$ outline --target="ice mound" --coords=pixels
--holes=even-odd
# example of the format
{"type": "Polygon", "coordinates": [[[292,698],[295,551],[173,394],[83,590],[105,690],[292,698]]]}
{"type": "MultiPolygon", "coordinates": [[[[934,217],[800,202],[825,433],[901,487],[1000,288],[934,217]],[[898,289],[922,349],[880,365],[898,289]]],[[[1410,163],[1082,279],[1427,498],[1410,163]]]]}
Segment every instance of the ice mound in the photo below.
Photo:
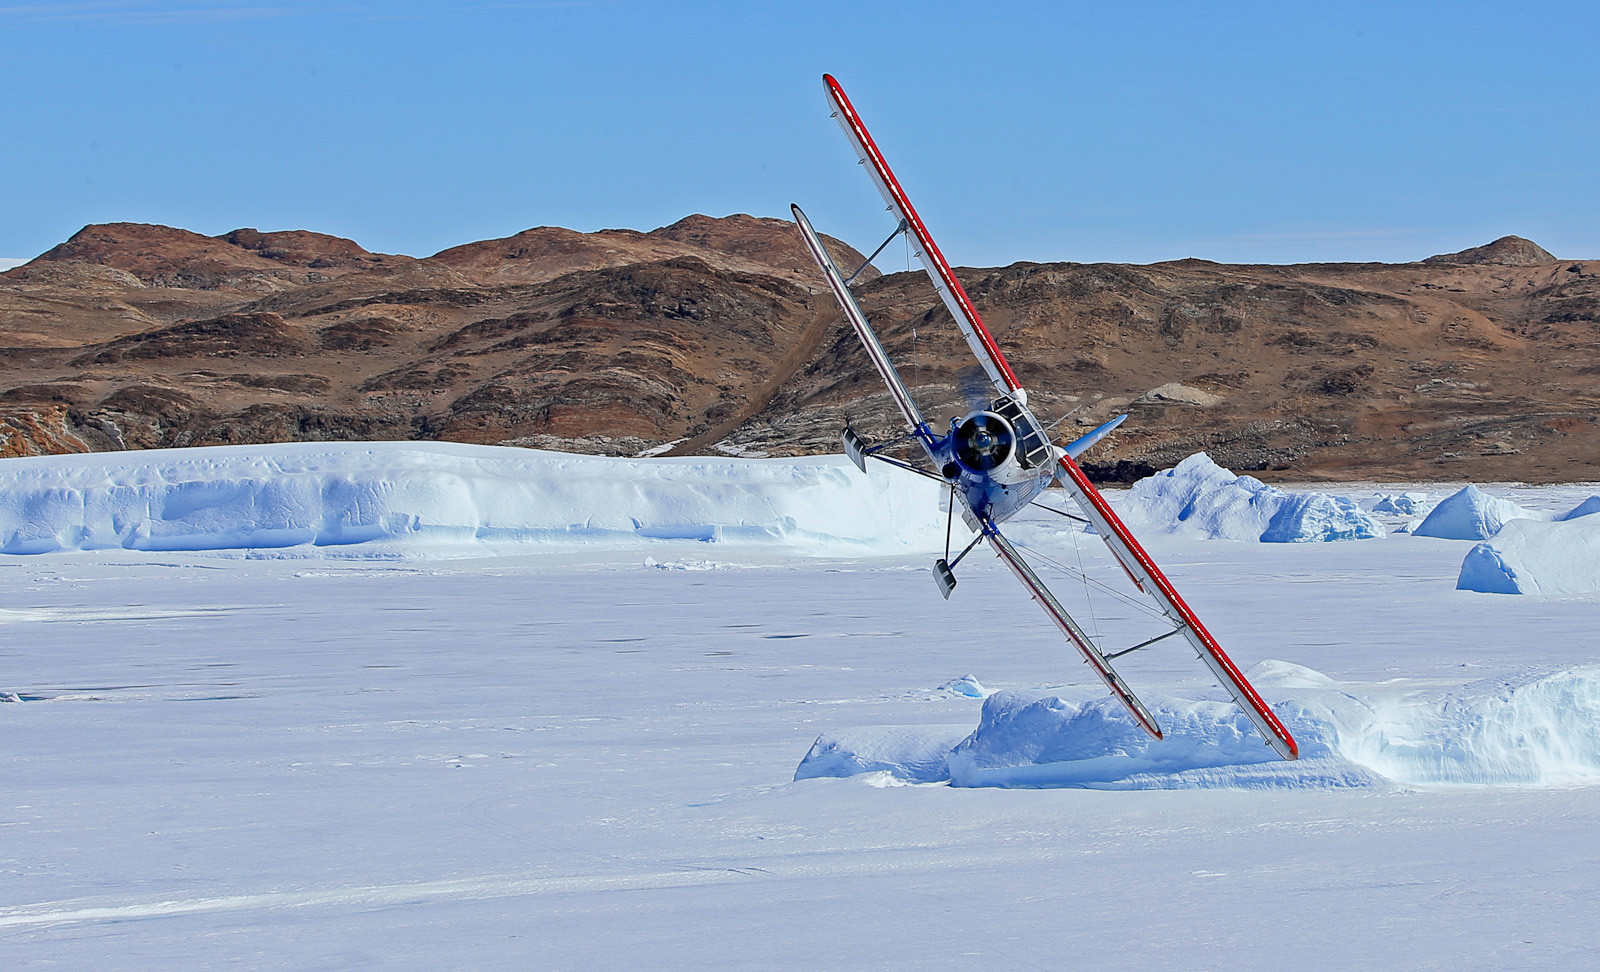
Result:
{"type": "Polygon", "coordinates": [[[486,545],[520,545],[516,553],[574,546],[684,540],[774,544],[799,553],[897,553],[935,550],[943,543],[943,513],[936,484],[882,468],[865,477],[842,457],[782,460],[694,459],[631,460],[451,443],[367,442],[279,444],[0,459],[0,552],[18,554],[121,548],[141,551],[284,549],[315,555],[337,550],[354,557],[385,549],[406,556],[487,551],[486,545]]]}
{"type": "Polygon", "coordinates": [[[1426,492],[1406,492],[1399,494],[1385,494],[1378,497],[1370,508],[1372,513],[1381,513],[1402,516],[1424,516],[1433,509],[1435,504],[1426,492]]]}
{"type": "Polygon", "coordinates": [[[1369,783],[1367,775],[1352,767],[1341,767],[1331,775],[1324,766],[1306,773],[1309,763],[1284,763],[1260,738],[1241,711],[1229,701],[1153,699],[1150,707],[1165,735],[1161,741],[1148,736],[1116,700],[1106,697],[1070,702],[1051,695],[1031,692],[1000,692],[987,699],[979,726],[947,756],[951,783],[956,786],[1130,788],[1184,788],[1223,785],[1260,785],[1275,777],[1292,785],[1348,786],[1369,783]]]}
{"type": "Polygon", "coordinates": [[[1458,577],[1457,589],[1501,594],[1580,594],[1600,591],[1600,517],[1582,516],[1575,519],[1547,522],[1520,519],[1507,522],[1493,537],[1475,546],[1464,558],[1458,577]]]}
{"type": "Polygon", "coordinates": [[[1600,495],[1589,497],[1571,510],[1556,519],[1563,521],[1572,520],[1600,512],[1600,495]]]}
{"type": "Polygon", "coordinates": [[[1516,519],[1552,520],[1552,515],[1545,512],[1528,510],[1511,501],[1494,497],[1469,484],[1461,490],[1440,501],[1418,527],[1412,530],[1413,535],[1447,539],[1482,540],[1497,534],[1506,522],[1516,519]]]}
{"type": "Polygon", "coordinates": [[[970,731],[968,725],[954,726],[891,726],[857,730],[842,736],[823,734],[815,742],[795,772],[794,780],[830,777],[846,777],[865,773],[886,772],[905,782],[939,782],[949,778],[947,759],[950,752],[970,731]]]}
{"type": "Polygon", "coordinates": [[[1385,535],[1384,527],[1349,498],[1318,493],[1281,491],[1249,476],[1239,476],[1217,465],[1204,453],[1196,453],[1170,469],[1138,481],[1130,489],[1120,511],[1136,533],[1144,531],[1211,539],[1271,542],[1311,542],[1377,538],[1385,535]]]}
{"type": "MultiPolygon", "coordinates": [[[[1339,747],[1345,755],[1388,779],[1410,784],[1548,785],[1592,784],[1600,781],[1600,667],[1588,666],[1554,673],[1529,673],[1511,678],[1475,683],[1453,691],[1367,701],[1371,719],[1351,718],[1340,730],[1339,747]]],[[[1346,716],[1360,716],[1360,710],[1345,709],[1346,716]]]]}
{"type": "Polygon", "coordinates": [[[969,674],[959,678],[948,681],[939,686],[937,691],[943,691],[969,698],[980,699],[988,697],[992,693],[983,686],[974,675],[969,674]]]}
{"type": "Polygon", "coordinates": [[[1475,684],[1447,692],[1416,693],[1390,687],[1362,692],[1304,667],[1282,662],[1263,662],[1249,676],[1298,740],[1302,758],[1293,762],[1278,760],[1231,702],[1155,697],[1145,699],[1166,735],[1161,741],[1148,737],[1113,699],[1097,696],[1073,700],[1038,692],[1001,691],[986,699],[978,727],[947,749],[951,726],[928,732],[904,727],[837,732],[820,737],[797,769],[796,779],[884,771],[903,781],[971,786],[1124,789],[1375,787],[1401,784],[1552,785],[1600,782],[1600,666],[1475,684]]]}

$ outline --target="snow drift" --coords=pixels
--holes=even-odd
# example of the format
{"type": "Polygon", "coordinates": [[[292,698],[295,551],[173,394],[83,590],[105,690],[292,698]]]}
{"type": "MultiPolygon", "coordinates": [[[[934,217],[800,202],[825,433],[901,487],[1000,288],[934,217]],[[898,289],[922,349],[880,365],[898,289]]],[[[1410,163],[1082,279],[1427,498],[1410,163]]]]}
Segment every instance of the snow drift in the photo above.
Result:
{"type": "Polygon", "coordinates": [[[1281,491],[1249,476],[1239,476],[1217,465],[1204,453],[1196,453],[1169,469],[1134,483],[1119,511],[1136,534],[1143,531],[1210,539],[1271,542],[1312,542],[1377,538],[1385,535],[1384,527],[1349,498],[1318,493],[1281,491]]]}
{"type": "Polygon", "coordinates": [[[1491,538],[1475,546],[1464,558],[1457,580],[1457,589],[1491,593],[1520,594],[1574,594],[1600,592],[1600,517],[1580,514],[1577,518],[1548,522],[1520,519],[1507,522],[1491,538]]]}
{"type": "Polygon", "coordinates": [[[310,554],[360,556],[398,549],[409,555],[513,543],[519,552],[552,547],[678,540],[773,544],[801,553],[883,553],[934,550],[942,543],[943,517],[936,484],[883,468],[864,476],[841,457],[784,460],[688,459],[630,460],[450,443],[381,442],[254,445],[0,460],[0,552],[14,554],[122,548],[145,551],[208,551],[272,548],[310,554]]]}
{"type": "Polygon", "coordinates": [[[873,729],[831,733],[819,739],[797,768],[796,779],[877,771],[911,782],[972,786],[1131,789],[1383,786],[1397,784],[1556,785],[1600,782],[1600,666],[1531,674],[1439,692],[1361,691],[1306,668],[1284,662],[1262,662],[1249,675],[1300,743],[1302,756],[1295,763],[1277,760],[1233,703],[1208,699],[1146,698],[1167,738],[1150,739],[1113,698],[1097,696],[1073,700],[1042,692],[1003,691],[986,698],[977,728],[954,746],[942,750],[952,727],[873,729]]]}

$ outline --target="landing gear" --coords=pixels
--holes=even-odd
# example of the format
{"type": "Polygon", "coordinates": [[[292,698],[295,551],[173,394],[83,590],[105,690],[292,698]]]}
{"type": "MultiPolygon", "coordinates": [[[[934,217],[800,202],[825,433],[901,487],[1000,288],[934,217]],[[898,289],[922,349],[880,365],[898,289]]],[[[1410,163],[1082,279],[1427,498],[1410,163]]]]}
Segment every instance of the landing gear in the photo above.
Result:
{"type": "MultiPolygon", "coordinates": [[[[974,532],[978,534],[953,560],[949,560],[950,530],[954,512],[954,488],[952,485],[948,500],[946,544],[945,557],[937,559],[933,567],[934,578],[941,593],[948,600],[957,583],[952,569],[983,539],[984,533],[981,523],[974,526],[974,532]]],[[[974,525],[971,513],[963,507],[963,516],[969,524],[974,525]]]]}

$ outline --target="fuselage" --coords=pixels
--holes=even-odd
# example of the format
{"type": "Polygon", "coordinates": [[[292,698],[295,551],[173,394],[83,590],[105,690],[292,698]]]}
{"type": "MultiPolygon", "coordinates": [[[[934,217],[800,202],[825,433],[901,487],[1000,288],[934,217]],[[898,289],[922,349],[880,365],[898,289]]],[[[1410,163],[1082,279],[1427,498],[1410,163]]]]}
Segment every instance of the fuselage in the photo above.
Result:
{"type": "Polygon", "coordinates": [[[995,399],[988,408],[976,410],[951,421],[950,431],[942,437],[923,440],[938,472],[963,499],[964,506],[978,519],[999,524],[1030,503],[1053,479],[1058,455],[1025,405],[1008,396],[995,399]]]}

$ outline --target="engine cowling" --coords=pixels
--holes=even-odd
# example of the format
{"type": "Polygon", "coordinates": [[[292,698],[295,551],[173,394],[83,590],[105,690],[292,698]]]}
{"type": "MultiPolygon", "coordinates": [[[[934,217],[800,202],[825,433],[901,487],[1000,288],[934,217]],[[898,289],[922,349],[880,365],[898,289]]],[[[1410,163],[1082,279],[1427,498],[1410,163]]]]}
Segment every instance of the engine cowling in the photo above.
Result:
{"type": "Polygon", "coordinates": [[[1003,417],[992,412],[980,411],[969,414],[957,426],[954,433],[954,452],[957,460],[965,469],[978,473],[990,472],[1005,463],[1015,451],[1016,436],[1013,426],[1003,417]]]}

